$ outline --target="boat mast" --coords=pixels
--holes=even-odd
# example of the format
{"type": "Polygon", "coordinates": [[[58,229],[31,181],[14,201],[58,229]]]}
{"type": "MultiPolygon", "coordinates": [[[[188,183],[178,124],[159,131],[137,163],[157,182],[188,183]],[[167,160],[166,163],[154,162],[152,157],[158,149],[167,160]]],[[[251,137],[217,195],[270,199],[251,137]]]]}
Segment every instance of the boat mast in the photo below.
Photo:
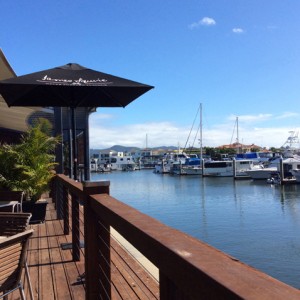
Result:
{"type": "Polygon", "coordinates": [[[240,149],[239,138],[239,132],[238,121],[238,117],[236,117],[236,121],[237,131],[237,136],[236,140],[237,148],[237,153],[240,153],[240,149]]]}
{"type": "Polygon", "coordinates": [[[200,103],[200,160],[202,161],[203,156],[202,141],[202,103],[200,103]]]}

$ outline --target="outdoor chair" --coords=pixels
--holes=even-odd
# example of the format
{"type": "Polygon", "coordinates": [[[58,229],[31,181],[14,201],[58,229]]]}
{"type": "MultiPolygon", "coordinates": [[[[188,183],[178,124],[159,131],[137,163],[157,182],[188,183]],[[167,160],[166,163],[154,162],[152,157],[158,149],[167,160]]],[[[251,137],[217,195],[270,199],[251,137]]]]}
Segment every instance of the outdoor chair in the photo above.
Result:
{"type": "Polygon", "coordinates": [[[22,191],[16,191],[0,190],[0,212],[22,212],[22,205],[24,196],[24,192],[22,191]]]}
{"type": "MultiPolygon", "coordinates": [[[[29,225],[29,222],[31,217],[31,213],[18,213],[4,212],[0,212],[0,242],[6,240],[7,238],[15,236],[26,231],[29,225]]],[[[34,299],[33,294],[31,282],[29,272],[28,265],[26,259],[26,253],[25,255],[25,259],[23,263],[23,264],[25,268],[25,273],[28,284],[30,296],[32,300],[34,299]]],[[[0,271],[0,278],[2,273],[0,271]]],[[[1,279],[0,282],[1,284],[1,279]]],[[[1,286],[0,289],[1,291],[1,286]]]]}
{"type": "Polygon", "coordinates": [[[25,296],[23,287],[21,279],[23,267],[24,267],[29,239],[34,231],[31,229],[6,238],[0,240],[0,293],[2,293],[1,298],[5,297],[12,292],[19,289],[22,300],[24,300],[25,296]]]}
{"type": "Polygon", "coordinates": [[[0,236],[2,237],[6,237],[14,235],[22,232],[26,230],[29,224],[30,219],[31,217],[31,213],[18,213],[4,212],[0,212],[0,236]]]}

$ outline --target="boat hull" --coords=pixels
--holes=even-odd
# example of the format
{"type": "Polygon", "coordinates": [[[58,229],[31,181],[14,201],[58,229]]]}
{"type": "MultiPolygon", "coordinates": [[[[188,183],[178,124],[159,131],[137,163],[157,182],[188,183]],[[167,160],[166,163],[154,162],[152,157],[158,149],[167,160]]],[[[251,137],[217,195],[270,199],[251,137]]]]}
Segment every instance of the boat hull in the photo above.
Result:
{"type": "Polygon", "coordinates": [[[205,168],[204,166],[203,176],[208,177],[233,177],[233,176],[241,178],[249,178],[247,171],[248,170],[253,167],[253,161],[251,160],[239,160],[235,161],[212,161],[204,164],[205,168]]]}
{"type": "Polygon", "coordinates": [[[267,168],[259,170],[248,170],[247,173],[251,179],[256,180],[268,180],[266,179],[270,178],[271,174],[278,171],[279,170],[275,167],[276,168],[267,168]]]}

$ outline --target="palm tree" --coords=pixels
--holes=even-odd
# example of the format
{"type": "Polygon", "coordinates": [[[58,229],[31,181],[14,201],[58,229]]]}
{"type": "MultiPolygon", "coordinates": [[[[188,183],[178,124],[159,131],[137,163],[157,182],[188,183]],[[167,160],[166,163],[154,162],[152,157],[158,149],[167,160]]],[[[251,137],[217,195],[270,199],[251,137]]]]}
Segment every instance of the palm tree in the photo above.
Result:
{"type": "Polygon", "coordinates": [[[42,194],[48,191],[50,181],[54,175],[55,159],[54,152],[56,145],[60,142],[60,138],[51,136],[51,123],[45,119],[38,119],[33,126],[29,128],[27,132],[23,135],[19,144],[13,145],[3,145],[0,149],[0,186],[13,190],[21,190],[25,192],[27,198],[29,198],[34,201],[40,198],[42,194]]]}

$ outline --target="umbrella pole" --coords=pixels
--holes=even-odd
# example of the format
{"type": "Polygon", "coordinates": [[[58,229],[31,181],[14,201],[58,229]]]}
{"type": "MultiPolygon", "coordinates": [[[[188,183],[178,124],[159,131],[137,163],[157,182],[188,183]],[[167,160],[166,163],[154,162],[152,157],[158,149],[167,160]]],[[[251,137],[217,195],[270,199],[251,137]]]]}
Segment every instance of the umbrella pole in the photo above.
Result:
{"type": "Polygon", "coordinates": [[[76,127],[75,112],[75,108],[73,107],[71,107],[71,118],[72,136],[72,143],[73,161],[73,176],[74,180],[78,181],[77,174],[78,167],[77,163],[78,155],[76,139],[76,127]]]}

